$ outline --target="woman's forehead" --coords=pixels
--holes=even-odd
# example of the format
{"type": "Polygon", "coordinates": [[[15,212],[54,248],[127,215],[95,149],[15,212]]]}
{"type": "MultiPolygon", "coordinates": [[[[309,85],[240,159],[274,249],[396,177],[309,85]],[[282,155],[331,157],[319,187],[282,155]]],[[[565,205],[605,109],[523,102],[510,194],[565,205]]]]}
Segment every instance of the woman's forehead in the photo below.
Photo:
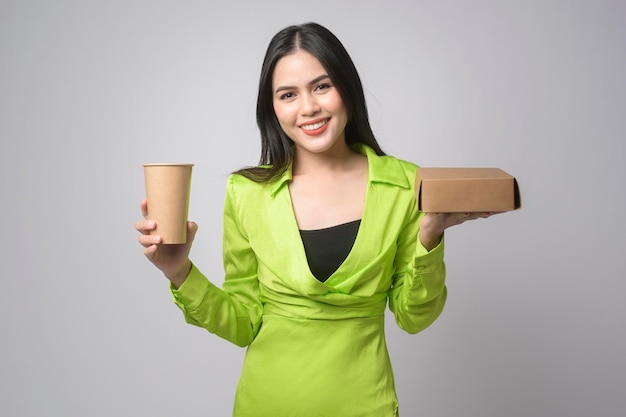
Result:
{"type": "Polygon", "coordinates": [[[280,59],[275,66],[272,79],[274,85],[279,84],[298,85],[304,83],[308,83],[322,75],[326,75],[327,71],[318,59],[308,52],[301,50],[300,50],[285,56],[280,59]]]}

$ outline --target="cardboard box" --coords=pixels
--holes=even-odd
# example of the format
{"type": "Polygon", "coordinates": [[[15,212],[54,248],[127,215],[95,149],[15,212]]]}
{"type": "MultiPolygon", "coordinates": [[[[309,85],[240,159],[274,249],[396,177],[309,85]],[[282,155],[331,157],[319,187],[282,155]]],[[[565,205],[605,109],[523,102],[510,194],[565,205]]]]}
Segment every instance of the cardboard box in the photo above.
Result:
{"type": "Polygon", "coordinates": [[[499,168],[419,168],[417,173],[416,184],[418,207],[422,212],[499,212],[516,210],[521,207],[521,201],[519,189],[516,179],[512,176],[499,168]]]}

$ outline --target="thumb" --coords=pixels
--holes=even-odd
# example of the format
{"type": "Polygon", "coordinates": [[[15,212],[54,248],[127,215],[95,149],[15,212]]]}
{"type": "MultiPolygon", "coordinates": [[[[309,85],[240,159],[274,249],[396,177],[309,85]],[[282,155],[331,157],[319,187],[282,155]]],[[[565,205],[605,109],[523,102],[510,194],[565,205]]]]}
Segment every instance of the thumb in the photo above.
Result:
{"type": "Polygon", "coordinates": [[[188,242],[192,242],[198,229],[198,225],[194,222],[188,221],[187,224],[187,232],[188,236],[187,240],[188,242]]]}

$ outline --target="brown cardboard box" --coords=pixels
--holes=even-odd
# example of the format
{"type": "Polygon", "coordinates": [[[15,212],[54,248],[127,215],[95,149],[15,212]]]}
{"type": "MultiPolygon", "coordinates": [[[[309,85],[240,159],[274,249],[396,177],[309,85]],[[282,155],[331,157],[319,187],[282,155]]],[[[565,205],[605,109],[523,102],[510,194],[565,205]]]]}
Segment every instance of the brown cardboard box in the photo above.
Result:
{"type": "Polygon", "coordinates": [[[516,179],[509,174],[498,168],[419,168],[417,173],[416,184],[418,207],[422,212],[496,212],[511,211],[521,207],[521,201],[519,189],[516,179]]]}

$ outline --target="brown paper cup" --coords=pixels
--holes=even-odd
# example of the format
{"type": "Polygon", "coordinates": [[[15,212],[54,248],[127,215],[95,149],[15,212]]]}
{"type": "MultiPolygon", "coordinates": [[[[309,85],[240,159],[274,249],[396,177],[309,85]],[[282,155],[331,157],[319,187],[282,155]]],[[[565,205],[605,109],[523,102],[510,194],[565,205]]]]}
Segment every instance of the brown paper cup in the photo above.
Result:
{"type": "Polygon", "coordinates": [[[156,221],[156,229],[150,234],[161,236],[163,244],[177,244],[186,243],[187,235],[187,224],[190,195],[191,177],[193,164],[161,163],[143,164],[146,190],[146,196],[148,204],[148,219],[156,221]]]}

